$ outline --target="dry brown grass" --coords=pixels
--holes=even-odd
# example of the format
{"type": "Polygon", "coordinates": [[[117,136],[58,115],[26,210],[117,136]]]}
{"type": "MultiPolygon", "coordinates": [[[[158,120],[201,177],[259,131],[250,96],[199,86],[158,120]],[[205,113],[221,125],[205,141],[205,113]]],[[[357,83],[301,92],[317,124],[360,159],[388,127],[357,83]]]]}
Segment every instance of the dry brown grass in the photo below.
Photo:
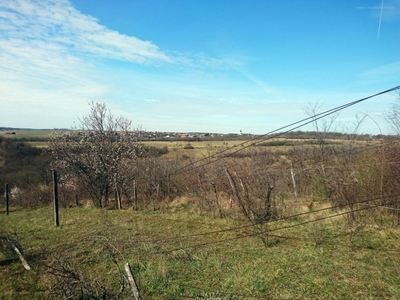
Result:
{"type": "MultiPolygon", "coordinates": [[[[126,262],[130,263],[144,299],[198,299],[211,296],[223,299],[276,298],[281,299],[304,298],[371,298],[396,299],[400,298],[399,266],[400,236],[397,228],[350,227],[344,226],[343,217],[321,220],[334,212],[328,210],[285,221],[276,221],[264,226],[251,226],[235,217],[213,218],[197,213],[189,198],[182,198],[174,201],[165,212],[134,212],[130,210],[114,211],[97,209],[92,207],[83,208],[61,209],[61,227],[57,228],[53,226],[51,207],[35,210],[17,210],[7,217],[3,215],[0,219],[0,224],[4,233],[16,235],[28,260],[35,269],[31,272],[25,271],[17,259],[0,255],[0,293],[4,299],[42,299],[49,296],[65,299],[60,292],[72,289],[72,282],[68,270],[75,272],[93,295],[105,289],[108,298],[130,298],[130,293],[126,286],[121,292],[121,279],[124,275],[120,268],[126,262]],[[63,282],[59,276],[66,276],[63,282]],[[58,274],[55,270],[64,271],[58,274]]],[[[309,210],[306,202],[294,206],[301,212],[309,210]]],[[[324,208],[318,205],[314,209],[324,208]]]]}

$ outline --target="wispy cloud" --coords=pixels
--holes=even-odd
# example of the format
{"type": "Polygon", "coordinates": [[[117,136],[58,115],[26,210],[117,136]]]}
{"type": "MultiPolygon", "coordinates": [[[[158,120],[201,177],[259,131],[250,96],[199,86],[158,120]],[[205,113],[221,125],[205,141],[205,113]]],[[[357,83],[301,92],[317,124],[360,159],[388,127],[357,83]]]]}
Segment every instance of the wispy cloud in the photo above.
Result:
{"type": "Polygon", "coordinates": [[[14,38],[23,40],[25,42],[38,40],[64,47],[68,47],[70,51],[80,52],[81,51],[110,58],[140,63],[151,61],[160,61],[171,62],[173,59],[161,51],[156,45],[151,42],[141,40],[135,37],[128,36],[109,29],[99,23],[99,21],[91,16],[83,14],[74,8],[69,1],[63,0],[58,1],[44,0],[34,0],[30,1],[16,0],[4,0],[0,6],[0,28],[2,32],[1,36],[4,39],[14,38]]]}
{"type": "Polygon", "coordinates": [[[75,9],[68,0],[2,0],[0,4],[0,108],[3,114],[7,116],[2,122],[18,124],[37,127],[45,126],[58,116],[60,122],[63,116],[70,125],[72,116],[80,115],[82,110],[87,110],[87,103],[92,99],[100,100],[112,87],[99,72],[95,65],[99,58],[105,58],[140,64],[163,63],[170,63],[174,60],[158,48],[154,43],[125,35],[109,29],[100,24],[98,20],[75,9]]]}
{"type": "MultiPolygon", "coordinates": [[[[114,108],[141,116],[150,123],[160,120],[169,121],[180,120],[184,123],[182,115],[195,119],[205,115],[209,117],[221,113],[231,116],[245,115],[249,117],[265,113],[255,103],[255,98],[266,97],[278,99],[275,91],[260,79],[246,72],[241,72],[248,80],[247,84],[236,84],[232,87],[229,71],[244,67],[246,59],[239,57],[227,58],[211,57],[205,53],[179,53],[172,50],[161,49],[153,42],[143,40],[111,30],[101,24],[100,20],[80,12],[67,0],[1,0],[0,6],[0,109],[3,115],[0,126],[46,127],[54,123],[58,127],[67,127],[88,109],[88,103],[92,100],[106,102],[113,97],[114,108]],[[131,69],[117,70],[103,62],[104,58],[108,60],[117,60],[137,66],[131,69]]],[[[222,119],[216,115],[215,120],[222,119]]]]}
{"type": "Polygon", "coordinates": [[[393,84],[398,83],[398,82],[400,75],[400,61],[395,61],[395,62],[383,65],[366,71],[360,74],[359,76],[363,81],[370,82],[376,82],[395,83],[393,84]]]}

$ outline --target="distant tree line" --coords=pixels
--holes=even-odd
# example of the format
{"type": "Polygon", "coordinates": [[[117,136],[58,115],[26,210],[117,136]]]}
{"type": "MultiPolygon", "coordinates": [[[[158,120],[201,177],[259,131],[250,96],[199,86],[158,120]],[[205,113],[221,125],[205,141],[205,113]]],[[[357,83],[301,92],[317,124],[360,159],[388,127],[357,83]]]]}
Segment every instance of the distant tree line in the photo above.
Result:
{"type": "MultiPolygon", "coordinates": [[[[22,141],[1,137],[0,138],[0,193],[3,194],[6,182],[10,184],[10,188],[16,187],[28,191],[36,191],[39,185],[48,185],[51,181],[51,175],[49,171],[51,161],[54,159],[48,154],[46,149],[41,149],[33,147],[22,141]]],[[[36,196],[30,195],[25,196],[29,198],[36,196]]],[[[37,198],[32,200],[44,200],[43,198],[39,199],[37,198]]]]}

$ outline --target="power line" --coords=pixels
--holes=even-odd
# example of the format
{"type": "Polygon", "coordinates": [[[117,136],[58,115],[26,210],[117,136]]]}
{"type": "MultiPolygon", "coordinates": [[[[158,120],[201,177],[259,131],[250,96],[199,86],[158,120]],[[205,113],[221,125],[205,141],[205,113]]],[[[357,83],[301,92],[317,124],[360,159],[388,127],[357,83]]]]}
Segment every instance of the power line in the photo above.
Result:
{"type": "MultiPolygon", "coordinates": [[[[203,158],[189,164],[178,169],[171,173],[171,175],[179,173],[184,171],[191,166],[195,164],[222,154],[231,150],[239,146],[244,146],[243,147],[239,149],[228,154],[234,154],[260,142],[279,136],[283,135],[289,132],[300,128],[306,125],[314,122],[320,119],[362,102],[375,97],[400,89],[400,85],[384,91],[362,98],[334,108],[325,111],[303,119],[276,129],[260,136],[257,136],[253,138],[234,146],[218,152],[208,157],[203,158]],[[273,136],[268,136],[273,133],[277,133],[273,136]],[[282,133],[281,131],[285,129],[288,129],[282,133]],[[252,143],[249,142],[255,141],[252,143]],[[244,145],[250,143],[245,146],[244,145]]],[[[207,162],[201,165],[194,167],[196,169],[201,167],[215,162],[224,158],[225,157],[219,157],[212,161],[207,162]]]]}
{"type": "MultiPolygon", "coordinates": [[[[281,136],[309,124],[357,104],[378,96],[400,89],[400,85],[395,87],[394,87],[372,95],[350,102],[308,117],[276,129],[261,135],[254,137],[243,142],[205,157],[194,161],[169,173],[166,177],[171,175],[175,175],[179,173],[189,171],[189,167],[192,172],[194,170],[216,162],[225,158],[230,155],[240,152],[247,148],[258,144],[264,141],[281,136]],[[239,147],[242,147],[234,151],[230,152],[229,151],[239,147]],[[227,152],[229,152],[227,155],[221,155],[227,152]],[[208,160],[207,163],[203,161],[208,160]],[[198,164],[202,162],[205,163],[198,164]]],[[[154,181],[152,180],[138,180],[137,183],[144,183],[154,181]]]]}
{"type": "MultiPolygon", "coordinates": [[[[267,235],[272,232],[293,228],[306,225],[312,223],[318,222],[340,216],[346,215],[365,210],[372,209],[370,208],[374,206],[365,207],[335,214],[323,217],[313,220],[304,221],[300,223],[288,225],[286,226],[268,230],[264,232],[259,232],[247,234],[242,236],[223,239],[206,242],[194,244],[185,247],[181,247],[165,251],[161,251],[161,253],[170,253],[175,251],[188,249],[191,248],[196,248],[213,244],[222,243],[240,239],[245,238],[258,236],[263,234],[267,235]]],[[[390,204],[396,204],[400,203],[400,200],[396,201],[390,204]]]]}
{"type": "MultiPolygon", "coordinates": [[[[150,242],[162,242],[164,243],[170,241],[178,242],[181,240],[208,235],[240,230],[254,227],[265,224],[269,225],[283,221],[286,221],[297,218],[325,211],[337,209],[341,208],[343,205],[339,204],[332,206],[323,208],[301,213],[279,218],[269,222],[262,223],[255,223],[238,226],[223,229],[204,232],[193,234],[184,235],[176,236],[168,238],[161,238],[142,240],[138,240],[134,242],[138,243],[143,242],[143,243],[150,242]]],[[[383,200],[392,198],[400,196],[400,194],[391,194],[393,195],[377,196],[379,197],[369,198],[365,200],[352,203],[350,204],[354,205],[361,205],[370,202],[378,200],[383,200]]],[[[370,205],[362,210],[378,207],[381,205],[370,205]]],[[[338,215],[350,213],[348,211],[344,213],[339,213],[338,215]]],[[[319,219],[315,221],[322,220],[323,219],[319,219]]],[[[398,203],[397,201],[393,203],[398,203]]],[[[335,215],[330,217],[337,216],[335,215]]],[[[268,232],[275,231],[273,230],[268,232]]]]}

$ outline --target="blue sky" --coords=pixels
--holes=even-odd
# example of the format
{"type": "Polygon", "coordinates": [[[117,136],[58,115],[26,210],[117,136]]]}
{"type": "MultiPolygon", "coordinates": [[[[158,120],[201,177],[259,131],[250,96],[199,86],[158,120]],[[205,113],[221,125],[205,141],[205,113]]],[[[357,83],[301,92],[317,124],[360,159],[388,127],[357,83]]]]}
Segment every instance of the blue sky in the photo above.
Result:
{"type": "MultiPolygon", "coordinates": [[[[306,117],[306,108],[317,104],[324,110],[400,85],[400,0],[321,1],[217,0],[36,0],[1,0],[0,8],[0,126],[39,128],[69,128],[89,111],[89,101],[105,102],[115,116],[121,115],[131,120],[133,125],[150,131],[209,132],[233,133],[244,132],[262,134],[306,117]]],[[[354,130],[357,118],[367,113],[370,117],[361,126],[361,133],[389,133],[383,117],[397,97],[393,92],[370,100],[341,112],[333,129],[340,132],[354,130]]]]}

